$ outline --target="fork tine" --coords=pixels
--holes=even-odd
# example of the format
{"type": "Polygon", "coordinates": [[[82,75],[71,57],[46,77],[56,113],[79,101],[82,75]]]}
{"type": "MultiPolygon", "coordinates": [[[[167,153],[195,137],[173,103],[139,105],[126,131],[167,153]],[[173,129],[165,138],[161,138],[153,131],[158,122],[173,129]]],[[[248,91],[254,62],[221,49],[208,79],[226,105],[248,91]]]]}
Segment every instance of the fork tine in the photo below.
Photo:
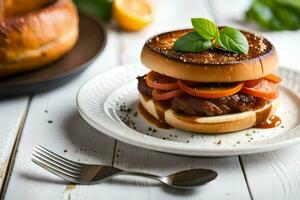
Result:
{"type": "Polygon", "coordinates": [[[61,168],[61,169],[69,172],[74,174],[78,174],[78,175],[82,173],[82,171],[79,167],[79,169],[74,168],[64,164],[65,163],[63,163],[52,158],[52,157],[45,154],[41,152],[34,150],[35,151],[31,154],[33,154],[39,158],[44,160],[48,162],[57,167],[61,168]]]}
{"type": "Polygon", "coordinates": [[[55,152],[52,152],[44,147],[40,145],[38,145],[34,148],[41,150],[39,151],[43,151],[43,152],[52,156],[63,162],[67,163],[75,167],[82,167],[83,165],[84,164],[77,163],[71,160],[65,158],[59,155],[54,153],[55,152]]]}
{"type": "Polygon", "coordinates": [[[43,151],[37,148],[36,149],[35,147],[34,152],[43,157],[47,157],[45,158],[50,159],[54,162],[58,163],[58,164],[76,171],[82,171],[82,167],[78,167],[73,165],[61,160],[56,157],[55,157],[50,154],[46,153],[43,151]]]}
{"type": "Polygon", "coordinates": [[[48,164],[48,166],[56,169],[62,173],[66,174],[74,178],[80,178],[81,174],[80,172],[72,171],[69,169],[65,168],[58,163],[56,163],[44,157],[39,155],[34,152],[33,154],[32,152],[32,156],[45,164],[48,164]]]}
{"type": "Polygon", "coordinates": [[[49,172],[58,176],[61,177],[61,178],[74,183],[81,183],[81,180],[79,178],[71,176],[60,170],[60,169],[53,166],[33,155],[31,155],[31,159],[33,162],[49,172]]]}

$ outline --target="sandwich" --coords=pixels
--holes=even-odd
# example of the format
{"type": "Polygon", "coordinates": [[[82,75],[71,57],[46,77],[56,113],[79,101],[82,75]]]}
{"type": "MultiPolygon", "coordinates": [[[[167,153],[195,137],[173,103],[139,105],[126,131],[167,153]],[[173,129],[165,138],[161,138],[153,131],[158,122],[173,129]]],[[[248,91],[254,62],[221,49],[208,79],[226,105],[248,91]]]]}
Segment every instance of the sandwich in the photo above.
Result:
{"type": "Polygon", "coordinates": [[[192,29],[177,30],[160,34],[147,40],[142,49],[141,56],[141,61],[143,65],[150,69],[150,72],[137,78],[140,103],[144,109],[156,119],[178,129],[199,133],[215,134],[232,132],[258,126],[272,116],[277,108],[278,102],[280,77],[276,73],[278,66],[278,58],[274,46],[266,39],[254,33],[236,30],[247,43],[239,46],[242,50],[234,50],[233,43],[226,46],[226,37],[221,33],[229,33],[221,27],[217,27],[216,39],[208,39],[200,35],[199,40],[203,39],[202,46],[205,42],[210,41],[210,48],[206,47],[199,52],[187,49],[194,45],[197,40],[188,41],[188,46],[177,49],[175,47],[180,40],[190,34],[196,34],[198,30],[192,29]]]}

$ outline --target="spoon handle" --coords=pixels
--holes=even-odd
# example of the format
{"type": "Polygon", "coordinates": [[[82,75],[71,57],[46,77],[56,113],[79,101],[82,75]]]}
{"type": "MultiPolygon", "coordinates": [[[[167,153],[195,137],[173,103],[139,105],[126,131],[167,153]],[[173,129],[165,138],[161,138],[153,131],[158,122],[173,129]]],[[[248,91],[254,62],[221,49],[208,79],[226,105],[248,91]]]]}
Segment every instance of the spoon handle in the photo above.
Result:
{"type": "Polygon", "coordinates": [[[148,178],[157,180],[161,181],[159,176],[158,176],[151,174],[144,173],[140,172],[128,171],[123,171],[118,174],[124,174],[136,176],[140,176],[148,178]]]}

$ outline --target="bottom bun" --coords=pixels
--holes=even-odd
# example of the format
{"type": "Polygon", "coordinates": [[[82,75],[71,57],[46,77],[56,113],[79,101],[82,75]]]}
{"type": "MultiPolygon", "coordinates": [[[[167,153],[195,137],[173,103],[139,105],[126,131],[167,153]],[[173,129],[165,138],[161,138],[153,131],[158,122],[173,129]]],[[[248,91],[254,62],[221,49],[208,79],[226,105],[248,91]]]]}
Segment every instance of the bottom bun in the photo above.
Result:
{"type": "Polygon", "coordinates": [[[181,129],[187,131],[198,133],[216,134],[221,133],[225,133],[237,131],[245,129],[250,128],[259,124],[270,116],[274,114],[279,102],[277,99],[256,110],[217,116],[209,117],[193,117],[182,115],[176,113],[171,109],[166,109],[158,103],[156,103],[150,98],[140,94],[139,98],[142,105],[151,115],[157,119],[162,120],[163,119],[159,119],[159,116],[164,116],[164,120],[165,122],[175,128],[181,129]],[[163,112],[163,115],[160,113],[163,112]]]}

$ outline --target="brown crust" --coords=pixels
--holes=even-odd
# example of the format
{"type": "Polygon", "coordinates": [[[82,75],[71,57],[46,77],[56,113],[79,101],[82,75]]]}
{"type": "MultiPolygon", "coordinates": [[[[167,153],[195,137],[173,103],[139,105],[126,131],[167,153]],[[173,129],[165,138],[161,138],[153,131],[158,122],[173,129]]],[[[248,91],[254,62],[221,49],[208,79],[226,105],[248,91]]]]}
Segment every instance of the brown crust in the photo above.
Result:
{"type": "Polygon", "coordinates": [[[0,22],[0,77],[4,77],[9,75],[34,69],[50,63],[58,59],[70,50],[76,43],[78,36],[78,24],[79,22],[77,10],[71,0],[51,0],[45,1],[38,1],[41,8],[37,9],[33,6],[29,8],[23,7],[23,10],[14,10],[8,6],[4,20],[0,22]],[[31,8],[36,9],[29,12],[27,11],[31,8]]]}
{"type": "Polygon", "coordinates": [[[172,50],[173,43],[177,38],[192,30],[190,29],[185,29],[164,33],[150,38],[145,44],[142,50],[141,56],[141,60],[144,65],[149,68],[160,73],[180,79],[203,82],[229,82],[249,80],[260,78],[274,72],[278,69],[278,59],[276,51],[273,45],[267,40],[255,34],[243,31],[249,42],[249,52],[247,55],[230,53],[219,50],[212,50],[199,53],[179,53],[172,50]]]}

